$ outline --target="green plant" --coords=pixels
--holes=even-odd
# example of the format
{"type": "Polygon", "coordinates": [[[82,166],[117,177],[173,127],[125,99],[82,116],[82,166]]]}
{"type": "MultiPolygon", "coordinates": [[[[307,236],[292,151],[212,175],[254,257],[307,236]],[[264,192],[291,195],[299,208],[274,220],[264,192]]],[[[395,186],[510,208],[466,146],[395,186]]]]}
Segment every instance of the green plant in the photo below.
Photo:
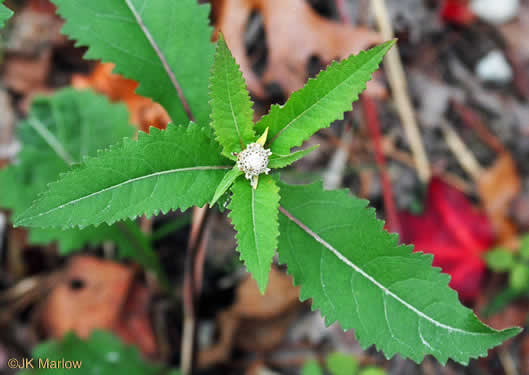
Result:
{"type": "Polygon", "coordinates": [[[486,253],[485,258],[488,265],[493,271],[500,272],[505,272],[509,274],[509,285],[512,290],[519,293],[525,292],[529,290],[529,235],[526,235],[521,238],[519,251],[515,253],[507,249],[501,248],[494,249],[486,253]]]}
{"type": "Polygon", "coordinates": [[[13,11],[3,5],[4,0],[0,0],[0,28],[3,28],[5,24],[6,21],[10,19],[13,14],[13,11]]]}
{"type": "MultiPolygon", "coordinates": [[[[63,89],[50,96],[37,97],[33,102],[28,117],[17,126],[17,135],[22,145],[22,150],[18,153],[16,164],[0,170],[0,186],[10,186],[0,194],[0,207],[10,209],[15,216],[24,211],[29,205],[47,185],[55,180],[63,173],[69,170],[70,166],[81,161],[86,156],[96,156],[97,151],[135,133],[134,128],[130,125],[128,112],[123,104],[110,104],[106,98],[89,91],[79,91],[71,89],[63,89]]],[[[159,262],[150,245],[149,241],[132,221],[128,220],[111,226],[104,224],[83,229],[73,228],[66,230],[50,228],[32,228],[29,232],[28,240],[30,244],[43,245],[56,242],[61,254],[66,255],[78,250],[87,245],[97,246],[106,241],[112,241],[118,247],[120,256],[124,258],[132,258],[153,271],[165,282],[165,277],[159,262]]]]}
{"type": "Polygon", "coordinates": [[[82,164],[63,174],[28,208],[16,217],[16,225],[65,229],[113,223],[145,214],[149,216],[214,202],[221,197],[230,197],[230,217],[237,231],[238,250],[261,290],[265,290],[274,252],[278,249],[280,262],[286,264],[297,285],[301,285],[301,300],[312,298],[314,308],[320,309],[328,325],[338,320],[344,329],[353,329],[363,348],[375,344],[388,358],[398,353],[419,362],[429,353],[444,363],[450,358],[465,364],[471,358],[486,355],[488,349],[517,334],[518,328],[496,331],[482,324],[471,311],[460,304],[456,293],[448,287],[449,277],[431,266],[432,256],[412,252],[412,247],[399,245],[397,235],[385,232],[373,209],[367,208],[367,202],[350,195],[348,191],[325,191],[319,182],[310,185],[294,186],[281,182],[274,170],[287,166],[313,150],[291,151],[320,129],[325,127],[348,111],[393,43],[392,41],[333,64],[291,97],[284,106],[273,106],[268,114],[254,125],[252,107],[242,76],[223,38],[219,36],[216,56],[213,60],[214,47],[209,44],[208,7],[197,5],[196,0],[96,0],[88,1],[54,0],[66,22],[64,32],[89,47],[86,57],[115,62],[118,73],[140,81],[139,93],[152,98],[165,106],[174,122],[164,132],[151,127],[150,134],[140,133],[137,142],[129,139],[83,160],[82,164]],[[207,105],[207,77],[210,66],[210,106],[207,105]]]}
{"type": "MultiPolygon", "coordinates": [[[[365,367],[361,369],[357,359],[353,356],[338,352],[335,352],[328,355],[325,359],[325,368],[330,375],[386,375],[386,372],[380,368],[371,366],[365,367]]],[[[301,372],[302,375],[324,375],[324,370],[316,360],[310,360],[305,363],[301,372]]]]}
{"type": "Polygon", "coordinates": [[[95,374],[104,375],[126,374],[131,375],[179,375],[180,371],[168,369],[161,365],[150,363],[141,358],[136,348],[125,344],[111,333],[102,331],[94,331],[88,339],[81,339],[72,333],[66,335],[63,339],[48,341],[37,346],[34,350],[32,355],[34,368],[20,372],[26,375],[42,375],[51,374],[55,375],[68,374],[73,372],[80,375],[91,375],[95,374]]]}

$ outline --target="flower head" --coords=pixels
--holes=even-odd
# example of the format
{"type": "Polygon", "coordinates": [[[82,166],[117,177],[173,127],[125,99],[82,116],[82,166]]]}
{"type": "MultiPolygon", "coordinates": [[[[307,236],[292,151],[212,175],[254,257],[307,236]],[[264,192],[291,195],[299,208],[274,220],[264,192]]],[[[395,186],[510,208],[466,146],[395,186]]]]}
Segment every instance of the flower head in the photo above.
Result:
{"type": "Polygon", "coordinates": [[[272,153],[269,149],[265,149],[260,143],[252,143],[247,146],[247,148],[237,155],[237,166],[241,171],[245,173],[245,177],[250,180],[262,173],[268,174],[270,170],[268,167],[269,157],[272,153]]]}

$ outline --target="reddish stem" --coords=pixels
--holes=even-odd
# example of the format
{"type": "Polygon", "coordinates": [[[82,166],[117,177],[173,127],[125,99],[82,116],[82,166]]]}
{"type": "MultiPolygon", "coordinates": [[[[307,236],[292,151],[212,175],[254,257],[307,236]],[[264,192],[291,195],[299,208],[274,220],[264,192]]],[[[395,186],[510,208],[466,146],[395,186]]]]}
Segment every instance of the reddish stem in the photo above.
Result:
{"type": "Polygon", "coordinates": [[[458,114],[465,125],[473,129],[478,137],[493,150],[499,153],[505,153],[505,148],[501,141],[493,134],[490,131],[479,115],[475,111],[461,103],[453,101],[452,105],[457,114],[458,114]]]}
{"type": "Polygon", "coordinates": [[[375,156],[375,160],[380,173],[381,182],[382,184],[383,196],[387,222],[386,225],[386,229],[390,232],[400,233],[400,224],[393,195],[391,179],[387,171],[385,159],[382,146],[381,138],[380,125],[375,100],[365,93],[361,97],[361,102],[363,110],[363,113],[368,130],[374,146],[375,156]]]}

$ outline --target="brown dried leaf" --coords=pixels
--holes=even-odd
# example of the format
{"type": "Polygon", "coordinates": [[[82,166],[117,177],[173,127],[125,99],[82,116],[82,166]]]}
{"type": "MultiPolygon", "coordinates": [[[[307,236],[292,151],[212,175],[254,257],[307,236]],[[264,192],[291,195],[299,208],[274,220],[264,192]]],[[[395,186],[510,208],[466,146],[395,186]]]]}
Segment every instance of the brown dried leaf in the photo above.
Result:
{"type": "MultiPolygon", "coordinates": [[[[264,86],[275,81],[289,94],[303,87],[308,77],[308,65],[311,58],[318,57],[325,65],[336,59],[343,59],[382,41],[379,34],[362,27],[354,27],[323,18],[312,9],[305,0],[218,0],[213,3],[217,17],[217,29],[222,31],[235,58],[240,65],[249,88],[255,95],[262,98],[266,96],[264,86]],[[259,11],[263,17],[268,49],[267,67],[261,80],[253,71],[245,49],[244,41],[245,29],[252,11],[259,11]]],[[[387,94],[383,87],[372,81],[367,85],[371,95],[379,97],[387,94]]]]}
{"type": "Polygon", "coordinates": [[[44,305],[40,319],[43,328],[47,335],[56,338],[62,338],[68,331],[73,331],[82,338],[88,338],[94,329],[105,329],[113,331],[128,343],[137,345],[144,354],[151,355],[156,352],[156,345],[146,308],[150,297],[148,291],[143,287],[134,283],[134,271],[132,267],[88,256],[77,256],[72,258],[65,272],[65,276],[50,294],[44,305]]]}
{"type": "Polygon", "coordinates": [[[11,55],[6,58],[4,69],[4,82],[6,87],[20,94],[27,95],[33,94],[37,92],[41,92],[46,91],[46,83],[51,66],[51,50],[47,50],[36,57],[30,57],[19,55],[11,55]]]}
{"type": "Polygon", "coordinates": [[[198,362],[201,368],[209,367],[217,363],[227,361],[234,346],[252,352],[258,352],[271,350],[281,342],[290,325],[295,318],[297,309],[300,305],[299,298],[299,289],[293,286],[291,277],[284,274],[272,267],[268,286],[265,295],[261,295],[254,279],[247,277],[240,285],[237,291],[236,300],[233,306],[229,309],[220,313],[217,319],[217,325],[220,329],[219,340],[215,345],[200,352],[198,362]]]}
{"type": "Polygon", "coordinates": [[[135,81],[127,79],[117,74],[113,74],[114,65],[109,63],[103,64],[98,64],[90,75],[86,76],[78,74],[73,76],[72,81],[73,87],[80,88],[90,88],[109,97],[113,101],[123,101],[128,106],[131,116],[131,122],[138,126],[140,130],[147,131],[151,125],[160,129],[164,129],[170,121],[169,116],[162,106],[154,102],[150,99],[137,95],[135,91],[138,85],[135,81]]]}
{"type": "Polygon", "coordinates": [[[511,248],[517,248],[516,235],[517,231],[512,221],[508,218],[511,205],[513,201],[519,194],[521,190],[521,180],[514,161],[509,153],[505,152],[499,156],[493,166],[480,176],[477,181],[477,189],[483,203],[484,207],[494,226],[496,231],[499,244],[511,248]]]}

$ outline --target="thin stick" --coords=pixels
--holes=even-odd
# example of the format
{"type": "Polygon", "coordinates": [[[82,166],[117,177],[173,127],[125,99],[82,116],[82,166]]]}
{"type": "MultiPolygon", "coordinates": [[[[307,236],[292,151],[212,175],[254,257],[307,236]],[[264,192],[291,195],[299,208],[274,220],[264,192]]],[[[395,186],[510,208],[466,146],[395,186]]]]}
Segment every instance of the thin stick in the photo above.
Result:
{"type": "MultiPolygon", "coordinates": [[[[418,175],[422,182],[426,183],[429,179],[431,175],[431,171],[425,150],[422,141],[414,111],[408,93],[408,89],[404,71],[400,57],[398,48],[396,45],[387,53],[385,67],[386,71],[400,117],[410,145],[417,169],[418,175]]],[[[374,13],[382,36],[386,41],[395,38],[386,5],[385,0],[373,0],[372,2],[374,13]]]]}
{"type": "Polygon", "coordinates": [[[204,254],[205,250],[205,244],[203,244],[203,235],[206,221],[210,211],[207,205],[201,208],[195,207],[193,213],[193,221],[189,240],[186,252],[184,274],[183,297],[183,312],[184,316],[183,325],[183,331],[181,345],[182,356],[181,363],[181,370],[184,375],[191,375],[193,370],[195,359],[196,329],[196,321],[195,316],[199,292],[200,292],[201,280],[197,280],[199,276],[201,278],[205,258],[204,254]]]}
{"type": "Polygon", "coordinates": [[[484,122],[476,112],[462,103],[452,102],[452,106],[460,117],[464,124],[472,128],[475,132],[478,137],[493,150],[500,154],[506,151],[504,146],[502,142],[490,131],[484,122]]]}
{"type": "Polygon", "coordinates": [[[482,174],[484,170],[475,157],[469,150],[465,144],[449,123],[443,119],[441,128],[443,132],[446,141],[450,149],[463,169],[475,180],[482,174]]]}

